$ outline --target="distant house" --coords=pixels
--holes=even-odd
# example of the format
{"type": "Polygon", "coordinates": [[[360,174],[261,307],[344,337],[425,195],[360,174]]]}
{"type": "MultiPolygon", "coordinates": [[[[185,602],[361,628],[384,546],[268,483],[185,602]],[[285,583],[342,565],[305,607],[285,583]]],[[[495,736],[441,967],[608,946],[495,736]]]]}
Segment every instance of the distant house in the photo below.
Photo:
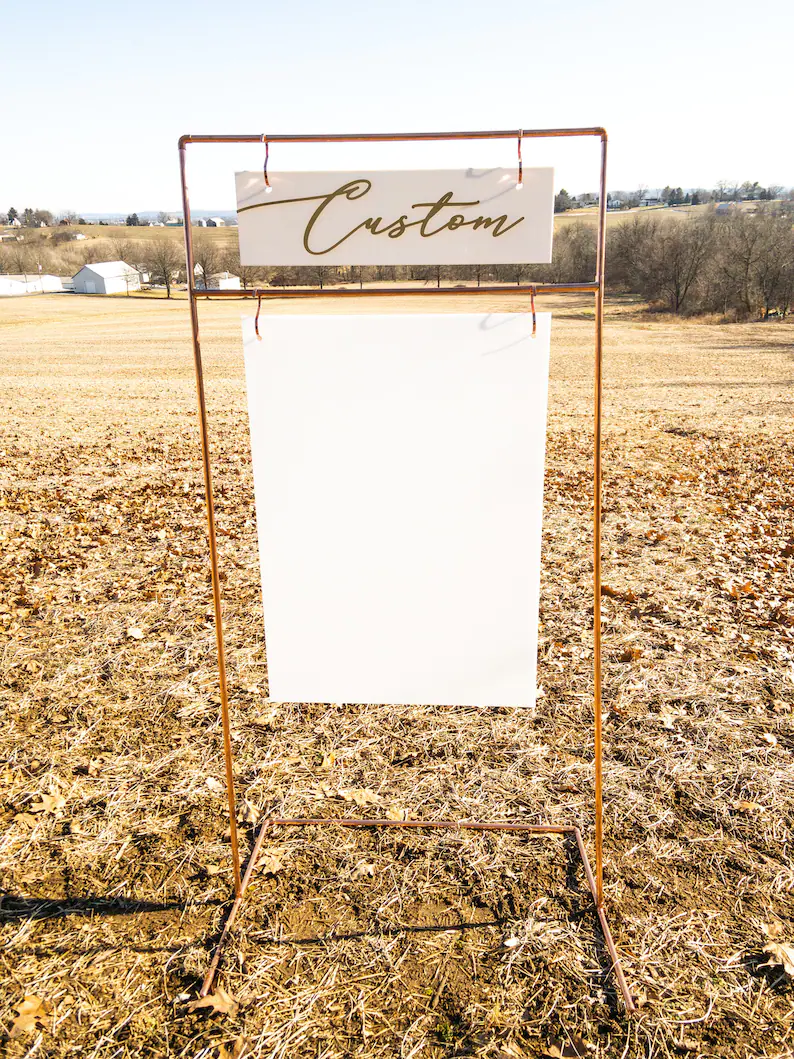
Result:
{"type": "Polygon", "coordinates": [[[207,227],[207,220],[203,218],[200,218],[194,221],[194,226],[201,227],[207,227]]]}
{"type": "Polygon", "coordinates": [[[226,222],[223,218],[219,217],[211,217],[206,220],[206,227],[224,227],[226,222]]]}
{"type": "Polygon", "coordinates": [[[220,273],[214,274],[209,277],[209,289],[233,290],[237,290],[241,289],[241,283],[240,278],[226,271],[220,273]]]}
{"type": "Polygon", "coordinates": [[[728,214],[736,208],[735,203],[729,202],[722,202],[717,204],[715,211],[717,215],[723,216],[728,214]]]}
{"type": "Polygon", "coordinates": [[[610,198],[608,201],[607,208],[611,210],[621,209],[623,204],[621,199],[617,198],[610,198]]]}
{"type": "Polygon", "coordinates": [[[22,223],[17,216],[8,221],[9,226],[18,228],[22,226],[22,223]]]}
{"type": "Polygon", "coordinates": [[[196,286],[200,289],[227,289],[236,290],[241,288],[241,282],[239,278],[227,271],[211,274],[205,283],[203,268],[199,263],[194,266],[194,274],[196,277],[196,286]]]}
{"type": "Polygon", "coordinates": [[[663,205],[661,198],[656,195],[646,195],[640,199],[640,205],[646,207],[663,205]]]}
{"type": "Polygon", "coordinates": [[[122,261],[85,264],[73,277],[74,289],[75,293],[92,294],[108,294],[125,293],[135,290],[139,290],[141,286],[141,280],[138,270],[122,261]]]}
{"type": "Polygon", "coordinates": [[[182,218],[170,216],[165,221],[165,226],[170,227],[182,227],[184,222],[182,218]]]}

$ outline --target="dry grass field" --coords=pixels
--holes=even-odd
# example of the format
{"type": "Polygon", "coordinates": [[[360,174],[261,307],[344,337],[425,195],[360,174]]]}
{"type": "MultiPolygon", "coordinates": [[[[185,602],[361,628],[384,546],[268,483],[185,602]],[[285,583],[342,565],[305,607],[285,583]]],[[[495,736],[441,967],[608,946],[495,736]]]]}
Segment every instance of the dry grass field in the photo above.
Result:
{"type": "MultiPolygon", "coordinates": [[[[785,324],[713,325],[642,315],[631,302],[611,299],[606,333],[604,542],[606,894],[615,939],[640,1011],[627,1020],[611,978],[582,873],[564,839],[483,835],[320,830],[272,834],[221,970],[214,1007],[191,1008],[231,891],[212,614],[187,307],[184,301],[46,296],[0,301],[1,471],[0,642],[2,826],[0,841],[0,1055],[9,1056],[367,1059],[570,1057],[779,1057],[794,1055],[794,526],[794,327],[785,324]]],[[[592,304],[559,298],[554,307],[541,621],[540,699],[535,711],[268,704],[238,302],[201,306],[217,498],[242,840],[248,849],[257,815],[405,815],[578,823],[592,843],[591,462],[592,304]]],[[[461,296],[442,301],[440,311],[526,309],[517,298],[461,296]]],[[[355,305],[358,311],[427,311],[429,302],[418,297],[355,305]]],[[[351,311],[337,302],[311,301],[308,312],[351,311]]],[[[269,312],[298,311],[295,304],[271,302],[269,312]]]]}
{"type": "MultiPolygon", "coordinates": [[[[139,244],[146,244],[149,240],[171,239],[178,243],[180,247],[184,245],[184,229],[180,227],[105,225],[93,224],[89,225],[73,225],[73,230],[81,231],[86,237],[86,242],[80,245],[84,246],[93,239],[130,240],[139,244]]],[[[202,228],[194,227],[194,237],[206,238],[223,251],[236,250],[238,245],[237,228],[233,226],[215,228],[202,228]]]]}

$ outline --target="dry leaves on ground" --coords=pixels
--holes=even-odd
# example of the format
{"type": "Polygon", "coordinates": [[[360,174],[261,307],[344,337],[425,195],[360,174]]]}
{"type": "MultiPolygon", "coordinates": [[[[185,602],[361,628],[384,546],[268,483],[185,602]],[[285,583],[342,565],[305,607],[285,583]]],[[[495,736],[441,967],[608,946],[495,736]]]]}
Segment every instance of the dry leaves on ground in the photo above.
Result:
{"type": "Polygon", "coordinates": [[[203,1011],[209,1014],[221,1014],[235,1017],[240,1007],[238,999],[219,985],[215,990],[207,995],[190,1002],[187,1007],[188,1011],[192,1013],[199,1011],[203,1011]]]}
{"type": "Polygon", "coordinates": [[[27,996],[15,1006],[17,1014],[13,1021],[9,1036],[14,1039],[47,1027],[49,1010],[50,1006],[46,1001],[32,994],[27,996]]]}

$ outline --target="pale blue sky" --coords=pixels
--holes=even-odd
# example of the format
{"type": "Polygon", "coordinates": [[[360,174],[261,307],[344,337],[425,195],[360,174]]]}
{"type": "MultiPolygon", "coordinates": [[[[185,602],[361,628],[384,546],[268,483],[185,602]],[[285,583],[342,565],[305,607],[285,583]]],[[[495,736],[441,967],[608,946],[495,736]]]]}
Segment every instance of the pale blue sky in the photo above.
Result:
{"type": "MultiPolygon", "coordinates": [[[[3,46],[0,85],[5,103],[0,168],[0,210],[11,205],[98,212],[178,208],[177,137],[184,132],[344,132],[605,125],[610,134],[609,185],[611,189],[663,184],[712,186],[720,178],[794,184],[790,80],[794,3],[782,0],[756,5],[695,0],[682,4],[516,0],[489,3],[470,0],[343,0],[335,4],[306,0],[239,0],[235,3],[171,0],[132,3],[1,0],[3,46]]],[[[273,146],[271,168],[321,169],[514,165],[515,145],[508,142],[434,145],[273,146]]],[[[191,200],[196,208],[234,208],[234,170],[261,166],[262,148],[189,148],[191,200]]],[[[597,141],[525,143],[524,164],[555,164],[558,184],[575,193],[596,188],[597,141]]]]}

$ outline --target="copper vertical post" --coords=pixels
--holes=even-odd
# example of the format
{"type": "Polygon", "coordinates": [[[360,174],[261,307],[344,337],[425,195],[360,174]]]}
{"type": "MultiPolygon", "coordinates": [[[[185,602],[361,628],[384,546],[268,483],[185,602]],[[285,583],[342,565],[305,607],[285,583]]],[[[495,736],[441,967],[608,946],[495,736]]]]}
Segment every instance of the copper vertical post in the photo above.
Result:
{"type": "Polygon", "coordinates": [[[236,814],[235,793],[225,653],[222,619],[221,597],[208,426],[199,333],[197,306],[194,294],[194,262],[188,188],[186,178],[186,155],[184,142],[180,139],[179,148],[185,239],[187,276],[197,393],[204,483],[205,487],[216,642],[218,661],[224,753],[230,828],[230,834],[236,897],[242,894],[236,814]]]}
{"type": "Polygon", "coordinates": [[[601,531],[602,509],[602,376],[606,202],[606,167],[607,139],[606,132],[601,133],[601,157],[596,274],[594,395],[594,484],[593,520],[594,662],[594,732],[596,892],[598,909],[603,906],[603,789],[602,746],[602,676],[601,623],[601,531]]]}

